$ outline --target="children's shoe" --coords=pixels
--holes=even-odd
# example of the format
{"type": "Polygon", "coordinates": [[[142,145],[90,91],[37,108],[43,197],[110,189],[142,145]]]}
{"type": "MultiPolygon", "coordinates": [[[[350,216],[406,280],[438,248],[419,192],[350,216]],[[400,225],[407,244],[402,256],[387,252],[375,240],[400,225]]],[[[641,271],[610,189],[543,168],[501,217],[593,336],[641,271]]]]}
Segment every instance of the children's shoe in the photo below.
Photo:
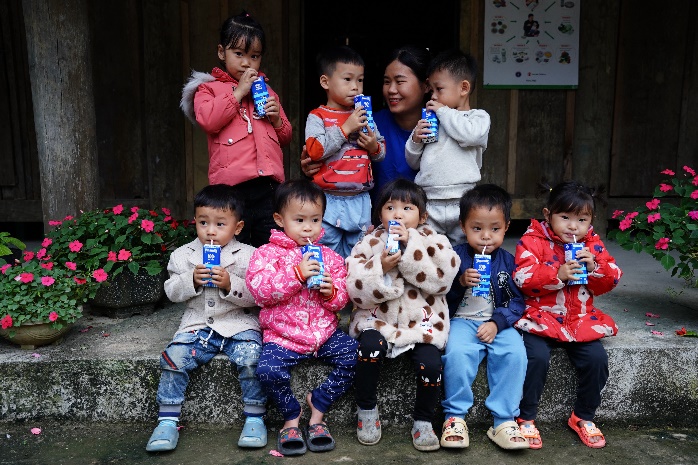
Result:
{"type": "Polygon", "coordinates": [[[240,447],[257,448],[266,446],[267,442],[267,430],[263,420],[261,417],[247,416],[244,426],[238,441],[238,446],[240,447]]]}
{"type": "Polygon", "coordinates": [[[377,406],[370,410],[365,410],[358,407],[357,436],[358,440],[361,444],[368,445],[375,445],[381,440],[381,425],[377,406]]]}
{"type": "Polygon", "coordinates": [[[515,450],[526,449],[530,448],[528,440],[521,432],[519,427],[514,420],[501,423],[497,428],[490,427],[486,435],[497,445],[501,448],[507,450],[515,450]]]}
{"type": "Polygon", "coordinates": [[[529,442],[529,448],[536,450],[542,448],[542,440],[539,431],[533,421],[529,424],[524,424],[525,420],[517,417],[516,421],[522,434],[529,442]],[[535,440],[539,440],[537,444],[532,443],[531,440],[535,440]]]}
{"type": "Polygon", "coordinates": [[[603,448],[606,444],[605,437],[592,421],[584,420],[576,416],[576,415],[573,411],[568,421],[568,425],[576,432],[585,445],[591,448],[603,448]],[[591,437],[599,437],[598,442],[591,442],[591,437]],[[579,421],[583,422],[581,428],[579,425],[579,421]]]}
{"type": "Polygon", "coordinates": [[[441,447],[448,448],[467,448],[469,445],[469,438],[467,424],[462,418],[456,417],[448,417],[443,424],[443,430],[440,443],[441,447]]]}
{"type": "Polygon", "coordinates": [[[146,447],[146,451],[151,452],[173,451],[177,446],[179,434],[177,427],[177,422],[170,420],[161,420],[149,439],[146,447]]]}
{"type": "Polygon", "coordinates": [[[439,438],[435,433],[431,424],[431,422],[423,421],[414,421],[414,423],[411,431],[413,446],[420,451],[434,451],[439,449],[439,438]]]}

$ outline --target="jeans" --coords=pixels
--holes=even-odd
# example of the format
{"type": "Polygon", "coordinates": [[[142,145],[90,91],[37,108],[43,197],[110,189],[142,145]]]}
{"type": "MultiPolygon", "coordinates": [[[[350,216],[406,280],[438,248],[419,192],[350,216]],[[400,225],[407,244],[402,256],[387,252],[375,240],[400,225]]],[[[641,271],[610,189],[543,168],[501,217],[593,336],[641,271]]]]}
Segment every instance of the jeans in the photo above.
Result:
{"type": "Polygon", "coordinates": [[[157,394],[157,402],[161,405],[181,405],[184,401],[184,394],[188,384],[191,372],[198,367],[207,363],[218,353],[225,353],[237,370],[245,407],[255,411],[244,413],[256,416],[265,410],[266,396],[255,374],[262,347],[259,332],[248,330],[228,338],[224,338],[209,327],[197,331],[176,334],[173,340],[162,353],[160,363],[163,370],[157,394]]]}
{"type": "Polygon", "coordinates": [[[323,218],[323,227],[326,233],[319,242],[335,251],[344,258],[349,256],[354,246],[362,239],[371,223],[371,204],[370,197],[367,191],[353,196],[337,196],[326,193],[327,205],[323,218]]]}

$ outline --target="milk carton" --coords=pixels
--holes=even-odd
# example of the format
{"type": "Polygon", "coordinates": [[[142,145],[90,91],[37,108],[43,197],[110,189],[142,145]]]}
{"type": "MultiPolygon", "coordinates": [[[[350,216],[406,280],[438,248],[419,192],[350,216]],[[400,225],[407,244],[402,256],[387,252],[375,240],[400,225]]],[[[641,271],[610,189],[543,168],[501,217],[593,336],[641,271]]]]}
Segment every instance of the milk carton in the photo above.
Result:
{"type": "MultiPolygon", "coordinates": [[[[584,248],[584,243],[564,243],[565,259],[566,262],[573,260],[577,260],[577,253],[584,248]]],[[[588,284],[588,275],[586,265],[582,262],[582,270],[578,273],[574,275],[576,279],[568,281],[568,285],[573,285],[588,284]]]]}
{"type": "Polygon", "coordinates": [[[302,256],[309,252],[312,254],[310,258],[318,261],[320,265],[319,275],[312,276],[307,278],[306,283],[308,289],[319,289],[323,281],[324,268],[324,264],[323,260],[321,246],[309,244],[301,247],[302,256]]]}
{"type": "Polygon", "coordinates": [[[252,95],[256,113],[260,116],[265,116],[266,114],[264,107],[266,105],[269,95],[267,87],[265,81],[263,77],[259,77],[254,81],[252,85],[251,90],[252,95]]]}
{"type": "Polygon", "coordinates": [[[488,297],[490,295],[491,279],[491,255],[481,254],[475,254],[473,267],[480,275],[480,281],[478,285],[472,289],[472,296],[488,297]]]}
{"type": "Polygon", "coordinates": [[[422,119],[427,120],[430,125],[430,133],[428,137],[422,140],[425,143],[432,143],[438,141],[438,120],[435,112],[424,108],[422,110],[422,119]]]}
{"type": "Polygon", "coordinates": [[[400,251],[400,245],[398,239],[397,240],[398,235],[390,232],[390,228],[393,226],[398,226],[401,224],[397,221],[393,220],[389,220],[388,225],[388,236],[386,242],[386,248],[390,256],[400,251]]]}
{"type": "MultiPolygon", "coordinates": [[[[203,249],[203,263],[209,270],[215,266],[220,266],[220,253],[221,249],[220,245],[204,244],[203,249]]],[[[212,282],[211,278],[207,278],[204,285],[207,287],[218,287],[212,282]]]]}
{"type": "MultiPolygon", "coordinates": [[[[354,97],[355,108],[365,108],[366,112],[368,126],[374,132],[376,131],[376,127],[374,119],[373,120],[371,97],[360,94],[354,97]]],[[[362,130],[364,133],[368,133],[367,127],[363,127],[362,130]]]]}

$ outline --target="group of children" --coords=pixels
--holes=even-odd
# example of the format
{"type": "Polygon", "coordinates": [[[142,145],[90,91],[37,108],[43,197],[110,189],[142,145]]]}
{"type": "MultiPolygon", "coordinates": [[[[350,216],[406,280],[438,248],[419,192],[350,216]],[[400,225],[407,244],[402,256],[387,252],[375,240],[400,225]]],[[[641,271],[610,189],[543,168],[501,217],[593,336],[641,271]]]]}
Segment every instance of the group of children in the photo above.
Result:
{"type": "Polygon", "coordinates": [[[176,335],[161,356],[162,377],[158,391],[159,422],[147,444],[147,451],[173,450],[178,443],[178,423],[190,372],[224,352],[239,372],[245,422],[237,444],[241,447],[263,447],[268,443],[264,418],[269,397],[285,420],[277,438],[277,449],[286,456],[334,449],[335,442],[323,417],[334,402],[354,385],[358,409],[357,438],[364,445],[378,444],[381,434],[377,387],[383,359],[408,354],[417,380],[411,435],[414,447],[423,451],[468,447],[467,413],[473,404],[472,382],[485,355],[490,393],[485,403],[495,419],[487,434],[502,449],[540,448],[543,444],[534,422],[553,346],[565,347],[579,374],[577,400],[568,424],[589,447],[604,447],[605,439],[592,420],[608,375],[607,357],[599,338],[616,334],[615,322],[593,306],[593,296],[611,290],[622,274],[591,227],[595,199],[590,189],[571,181],[551,189],[542,222],[534,220],[517,246],[516,257],[500,248],[510,222],[511,196],[497,185],[477,185],[490,123],[487,112],[470,109],[469,98],[475,79],[474,59],[458,51],[437,55],[428,72],[433,97],[425,106],[436,112],[440,125],[437,143],[424,144],[429,131],[425,119],[419,122],[404,150],[409,165],[420,171],[415,182],[397,178],[382,189],[372,207],[368,192],[372,187],[371,163],[385,156],[386,145],[377,128],[370,128],[366,109],[354,107],[354,97],[363,91],[363,60],[348,47],[337,47],[318,56],[319,81],[327,93],[327,104],[311,112],[306,125],[306,146],[309,156],[324,163],[312,180],[283,181],[281,147],[290,141],[291,126],[270,87],[264,116],[260,116],[249,94],[264,52],[264,33],[257,22],[245,12],[224,22],[218,53],[225,69],[193,74],[183,93],[182,109],[207,132],[210,156],[209,184],[195,198],[196,240],[172,252],[165,289],[170,300],[188,305],[176,335]],[[301,427],[302,408],[291,388],[291,367],[312,357],[333,366],[329,376],[305,397],[310,421],[301,427]],[[472,293],[482,277],[473,265],[475,253],[491,256],[491,289],[486,295],[472,293]],[[203,244],[221,246],[220,266],[203,266],[203,244]],[[439,437],[431,426],[443,388],[444,423],[439,437]],[[348,334],[338,328],[337,313],[349,304],[353,307],[348,334]],[[565,261],[564,243],[585,242],[575,261],[565,261]],[[587,285],[569,285],[584,266],[588,272],[587,285]],[[321,261],[306,246],[320,245],[321,261]]]}

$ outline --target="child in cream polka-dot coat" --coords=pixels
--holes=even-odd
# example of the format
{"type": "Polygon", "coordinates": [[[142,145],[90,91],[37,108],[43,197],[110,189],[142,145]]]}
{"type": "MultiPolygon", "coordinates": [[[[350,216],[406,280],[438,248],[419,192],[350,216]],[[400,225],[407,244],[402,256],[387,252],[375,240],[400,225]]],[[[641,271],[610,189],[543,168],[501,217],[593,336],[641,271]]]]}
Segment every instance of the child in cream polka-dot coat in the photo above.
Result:
{"type": "Polygon", "coordinates": [[[355,308],[350,325],[349,335],[359,340],[355,383],[359,417],[357,433],[360,442],[368,445],[375,444],[381,439],[376,394],[381,361],[384,357],[393,358],[403,353],[409,353],[418,378],[417,395],[414,414],[413,443],[418,450],[433,450],[439,448],[439,441],[432,429],[431,424],[439,396],[442,372],[441,355],[448,339],[449,313],[445,297],[459,268],[460,260],[446,237],[435,232],[426,224],[426,197],[422,188],[410,181],[401,179],[388,184],[380,194],[375,208],[376,222],[382,224],[355,246],[346,261],[348,269],[347,290],[355,308]],[[389,220],[397,221],[399,225],[390,227],[390,234],[397,236],[401,250],[390,256],[386,250],[389,220]]]}

